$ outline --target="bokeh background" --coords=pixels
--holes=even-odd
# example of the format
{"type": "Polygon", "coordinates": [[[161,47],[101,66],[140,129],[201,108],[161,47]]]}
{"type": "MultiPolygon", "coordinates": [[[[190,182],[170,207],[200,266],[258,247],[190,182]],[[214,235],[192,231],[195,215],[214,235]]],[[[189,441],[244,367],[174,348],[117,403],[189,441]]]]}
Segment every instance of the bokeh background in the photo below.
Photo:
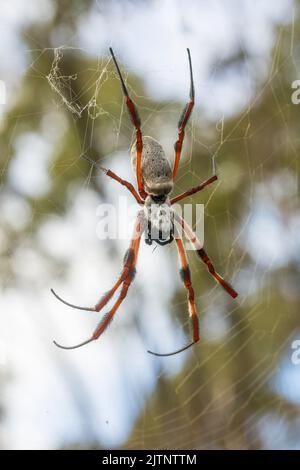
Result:
{"type": "Polygon", "coordinates": [[[8,449],[114,448],[173,449],[207,449],[300,448],[300,366],[293,358],[293,342],[300,339],[299,284],[300,278],[299,129],[300,105],[292,104],[292,83],[300,77],[300,1],[285,0],[174,1],[37,0],[0,1],[0,78],[6,85],[6,101],[0,105],[0,158],[1,180],[0,209],[0,447],[8,449]],[[203,340],[196,348],[170,358],[155,358],[146,353],[147,348],[166,352],[184,345],[190,335],[185,292],[179,279],[175,246],[153,249],[142,243],[137,277],[113,324],[99,341],[75,351],[56,350],[52,339],[71,345],[89,336],[99,320],[98,315],[72,310],[58,302],[50,293],[51,286],[67,299],[81,305],[93,305],[117,278],[128,240],[99,240],[96,234],[98,205],[107,202],[115,204],[127,192],[79,157],[83,152],[133,182],[128,152],[134,135],[124,105],[121,90],[108,53],[109,45],[114,48],[143,121],[143,132],[160,140],[172,160],[178,117],[188,95],[187,46],[192,52],[197,102],[187,134],[175,190],[176,194],[210,176],[213,156],[218,164],[219,182],[189,200],[205,204],[205,245],[218,270],[235,285],[240,295],[234,302],[213,282],[193,252],[189,253],[203,340]]]}

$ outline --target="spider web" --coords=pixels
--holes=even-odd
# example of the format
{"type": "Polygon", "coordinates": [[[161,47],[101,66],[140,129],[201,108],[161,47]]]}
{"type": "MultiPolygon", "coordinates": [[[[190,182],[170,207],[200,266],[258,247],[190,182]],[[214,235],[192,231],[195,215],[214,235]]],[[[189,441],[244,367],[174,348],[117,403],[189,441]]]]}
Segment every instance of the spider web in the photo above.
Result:
{"type": "MultiPolygon", "coordinates": [[[[289,132],[288,106],[282,104],[283,70],[289,67],[296,68],[292,26],[290,37],[290,54],[282,59],[284,28],[279,30],[268,73],[251,95],[247,105],[238,116],[204,120],[201,107],[196,106],[187,133],[175,194],[200,182],[210,175],[213,159],[217,162],[219,178],[218,183],[188,201],[205,203],[205,245],[218,271],[236,287],[240,295],[235,303],[209,278],[209,274],[193,253],[188,252],[200,321],[201,343],[191,351],[170,360],[151,358],[144,352],[150,345],[163,352],[182,346],[190,334],[186,295],[177,273],[176,249],[172,246],[152,250],[142,244],[136,279],[110,328],[96,345],[67,355],[49,348],[42,363],[53,369],[53,377],[44,379],[52,391],[58,383],[61,389],[53,403],[64,402],[65,424],[60,437],[61,444],[111,447],[172,449],[273,447],[299,445],[292,435],[288,441],[286,427],[295,410],[291,399],[281,387],[278,367],[288,367],[291,339],[299,324],[295,323],[294,295],[287,283],[283,284],[282,298],[276,292],[280,285],[277,273],[294,259],[294,232],[298,220],[289,204],[297,190],[297,137],[289,132]],[[264,145],[265,155],[258,161],[253,155],[255,143],[272,120],[279,121],[282,135],[278,145],[285,154],[275,171],[271,171],[277,147],[264,145]],[[274,219],[287,244],[281,253],[277,254],[278,244],[273,250],[260,240],[264,227],[260,215],[268,210],[275,211],[274,219]],[[255,122],[256,110],[266,94],[271,100],[272,112],[255,122]],[[199,163],[195,161],[195,153],[203,156],[203,173],[199,175],[199,163]],[[231,149],[240,157],[237,165],[228,154],[231,149]],[[274,311],[274,296],[280,304],[280,311],[274,311]],[[69,427],[75,416],[76,425],[70,434],[69,427]],[[288,312],[286,304],[289,295],[292,300],[288,312]],[[280,189],[282,180],[286,189],[280,189]],[[125,395],[121,399],[118,389],[125,395]]],[[[20,261],[30,259],[36,242],[45,256],[55,260],[40,286],[46,297],[49,282],[68,300],[80,305],[88,305],[115,282],[129,240],[100,241],[96,235],[96,213],[99,202],[117,204],[121,196],[131,197],[124,189],[81,161],[85,153],[96,159],[95,148],[101,149],[101,164],[134,183],[128,153],[134,134],[120,92],[114,99],[110,89],[118,90],[119,84],[109,56],[98,59],[96,66],[84,65],[71,75],[64,74],[65,60],[84,53],[83,49],[63,47],[40,51],[39,59],[45,55],[51,59],[49,73],[40,72],[37,59],[31,66],[33,73],[45,79],[53,96],[48,121],[55,131],[61,126],[61,136],[70,131],[77,150],[49,165],[56,182],[76,171],[80,178],[72,180],[66,192],[66,206],[55,216],[51,209],[30,243],[20,255],[20,261]]],[[[38,336],[36,348],[41,348],[40,341],[49,342],[49,332],[71,343],[90,333],[99,319],[67,309],[52,299],[44,301],[45,317],[40,317],[40,307],[32,297],[26,304],[36,325],[23,325],[29,336],[38,336]]],[[[142,116],[144,135],[151,135],[161,141],[168,155],[173,155],[174,132],[182,104],[176,102],[158,103],[145,96],[140,82],[124,72],[128,89],[142,116]]],[[[58,411],[44,399],[51,423],[49,445],[56,446],[58,411]]],[[[122,215],[121,223],[130,225],[133,219],[122,215]]],[[[214,100],[213,77],[208,96],[214,100]]],[[[298,414],[292,428],[298,429],[298,414]]],[[[242,48],[246,65],[248,52],[242,48]]],[[[215,75],[222,68],[216,64],[215,75]]]]}

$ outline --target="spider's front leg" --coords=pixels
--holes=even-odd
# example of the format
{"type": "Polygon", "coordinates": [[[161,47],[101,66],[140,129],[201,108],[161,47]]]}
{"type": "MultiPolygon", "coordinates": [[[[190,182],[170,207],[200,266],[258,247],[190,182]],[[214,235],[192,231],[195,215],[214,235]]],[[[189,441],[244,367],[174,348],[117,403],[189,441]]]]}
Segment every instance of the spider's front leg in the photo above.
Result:
{"type": "Polygon", "coordinates": [[[120,80],[123,93],[125,97],[127,108],[132,122],[135,128],[136,132],[136,149],[137,153],[136,166],[136,175],[139,193],[143,200],[147,195],[144,189],[142,178],[142,156],[143,144],[141,126],[141,120],[135,105],[130,97],[118,64],[113,51],[110,47],[110,52],[113,60],[120,80]]]}
{"type": "Polygon", "coordinates": [[[190,86],[189,101],[184,108],[178,123],[178,138],[175,144],[175,160],[173,170],[173,180],[175,180],[180,160],[181,156],[182,147],[184,139],[185,133],[185,128],[188,122],[194,106],[195,100],[195,95],[192,66],[190,50],[187,48],[189,65],[190,75],[190,86]]]}
{"type": "Polygon", "coordinates": [[[55,345],[63,349],[74,349],[82,346],[98,338],[105,330],[125,298],[135,275],[135,269],[137,261],[141,237],[143,229],[141,222],[141,213],[139,213],[135,226],[133,238],[130,247],[127,251],[124,260],[124,264],[122,272],[118,280],[114,286],[100,301],[95,307],[79,307],[64,301],[51,289],[52,293],[61,301],[67,305],[78,309],[99,312],[107,303],[121,284],[122,284],[122,288],[119,297],[111,309],[103,318],[93,334],[91,338],[77,345],[69,347],[62,346],[54,341],[55,345]]]}

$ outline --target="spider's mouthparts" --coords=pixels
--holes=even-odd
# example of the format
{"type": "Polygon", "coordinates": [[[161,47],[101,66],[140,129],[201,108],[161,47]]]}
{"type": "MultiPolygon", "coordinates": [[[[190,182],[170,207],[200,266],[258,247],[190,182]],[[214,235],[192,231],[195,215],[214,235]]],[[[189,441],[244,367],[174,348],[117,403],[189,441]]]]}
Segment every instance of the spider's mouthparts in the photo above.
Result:
{"type": "Polygon", "coordinates": [[[159,195],[151,195],[151,199],[156,203],[164,203],[166,201],[167,197],[167,195],[165,194],[161,194],[159,195]]]}
{"type": "Polygon", "coordinates": [[[169,239],[157,239],[145,238],[145,243],[149,245],[152,245],[152,242],[156,242],[158,244],[162,246],[164,246],[171,243],[174,239],[173,235],[172,237],[171,235],[169,239]]]}

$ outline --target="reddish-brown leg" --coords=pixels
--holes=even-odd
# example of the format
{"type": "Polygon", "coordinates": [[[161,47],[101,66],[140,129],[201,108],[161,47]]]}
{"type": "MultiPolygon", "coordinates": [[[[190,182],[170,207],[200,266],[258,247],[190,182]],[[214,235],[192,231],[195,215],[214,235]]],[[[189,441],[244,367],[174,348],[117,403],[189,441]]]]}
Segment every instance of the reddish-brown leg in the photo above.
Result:
{"type": "Polygon", "coordinates": [[[188,55],[190,75],[190,100],[186,105],[182,113],[178,123],[178,139],[175,144],[175,160],[173,170],[173,180],[175,180],[178,168],[181,155],[181,152],[185,134],[185,128],[187,124],[191,114],[194,106],[195,96],[193,76],[191,57],[189,48],[187,49],[188,55]]]}
{"type": "Polygon", "coordinates": [[[192,195],[204,189],[204,188],[218,179],[217,175],[213,175],[213,176],[203,182],[199,185],[190,189],[183,193],[171,199],[171,204],[177,203],[179,201],[183,199],[188,196],[192,195]]]}
{"type": "Polygon", "coordinates": [[[179,257],[181,267],[180,274],[188,293],[189,314],[192,322],[193,334],[193,341],[187,345],[180,349],[170,353],[157,353],[148,350],[149,353],[158,356],[169,356],[177,354],[189,348],[199,341],[199,326],[196,307],[194,290],[192,286],[191,277],[190,271],[187,258],[183,244],[182,240],[177,234],[175,239],[176,241],[179,257]]]}
{"type": "Polygon", "coordinates": [[[194,290],[192,286],[191,276],[187,258],[183,243],[181,238],[175,238],[176,242],[181,266],[181,270],[180,272],[182,280],[188,292],[188,296],[189,312],[193,327],[193,343],[199,342],[199,326],[196,307],[195,300],[194,290]]]}
{"type": "Polygon", "coordinates": [[[108,176],[127,188],[134,197],[136,200],[138,204],[144,204],[143,200],[139,195],[133,185],[129,182],[121,178],[116,174],[109,169],[107,169],[103,167],[98,163],[92,160],[92,159],[85,155],[81,155],[81,157],[90,162],[93,166],[97,166],[97,168],[98,168],[108,176]]]}
{"type": "Polygon", "coordinates": [[[136,241],[140,236],[140,223],[138,219],[137,220],[134,227],[134,231],[130,246],[125,255],[124,260],[123,269],[120,276],[115,284],[108,292],[104,294],[100,300],[95,306],[91,307],[86,307],[78,306],[74,304],[68,302],[63,299],[52,289],[50,290],[56,298],[68,306],[76,309],[95,312],[99,312],[109,301],[113,296],[116,291],[119,287],[124,281],[127,277],[130,271],[135,258],[134,249],[136,241]]]}
{"type": "Polygon", "coordinates": [[[134,252],[134,261],[131,268],[128,272],[126,279],[124,280],[122,288],[119,296],[117,300],[111,309],[104,317],[95,331],[92,336],[91,340],[97,340],[100,336],[105,330],[113,318],[118,309],[125,298],[127,294],[129,288],[134,278],[135,274],[135,269],[137,258],[140,241],[140,237],[135,245],[134,252]]]}
{"type": "Polygon", "coordinates": [[[121,84],[121,85],[126,101],[127,108],[133,124],[136,130],[136,149],[137,153],[136,166],[136,176],[137,180],[138,188],[140,195],[144,200],[147,194],[144,190],[142,179],[141,169],[142,155],[143,144],[142,139],[141,125],[141,121],[136,107],[130,97],[126,86],[112,48],[110,48],[110,52],[116,68],[121,84]]]}
{"type": "Polygon", "coordinates": [[[105,330],[113,318],[118,309],[125,298],[127,294],[129,288],[134,278],[135,274],[135,269],[137,261],[141,236],[140,225],[138,222],[137,229],[137,238],[133,239],[131,251],[127,254],[127,260],[125,264],[128,264],[128,268],[126,272],[126,276],[122,276],[123,278],[123,285],[120,294],[118,298],[108,313],[104,315],[101,321],[91,337],[87,340],[74,346],[68,347],[63,346],[54,341],[55,345],[63,349],[74,349],[78,348],[95,340],[99,338],[100,336],[105,330]]]}
{"type": "Polygon", "coordinates": [[[201,259],[206,265],[209,272],[214,278],[232,298],[236,298],[238,294],[230,284],[226,281],[216,272],[212,262],[193,231],[186,221],[177,214],[175,214],[175,217],[191,242],[195,248],[198,255],[201,259]]]}

